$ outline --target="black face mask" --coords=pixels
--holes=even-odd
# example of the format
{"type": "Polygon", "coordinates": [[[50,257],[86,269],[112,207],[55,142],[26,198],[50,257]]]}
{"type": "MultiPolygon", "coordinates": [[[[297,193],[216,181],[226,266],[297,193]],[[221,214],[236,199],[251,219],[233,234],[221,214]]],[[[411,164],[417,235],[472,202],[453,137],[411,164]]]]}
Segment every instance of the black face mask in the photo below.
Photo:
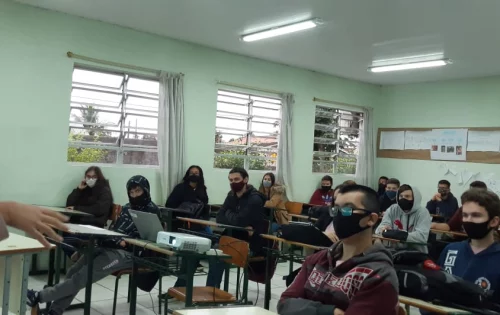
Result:
{"type": "Polygon", "coordinates": [[[201,178],[197,175],[189,175],[188,179],[190,183],[191,182],[194,183],[198,183],[200,179],[201,178]]]}
{"type": "Polygon", "coordinates": [[[333,224],[335,232],[339,239],[345,239],[351,236],[361,232],[369,228],[370,226],[361,227],[359,224],[361,219],[365,217],[370,215],[370,213],[359,214],[357,213],[353,213],[349,216],[344,216],[340,213],[339,213],[333,217],[333,224]]]}
{"type": "Polygon", "coordinates": [[[406,212],[410,211],[413,208],[414,202],[412,199],[411,201],[404,198],[402,198],[398,200],[398,204],[402,210],[406,212]]]}
{"type": "Polygon", "coordinates": [[[327,192],[331,190],[331,186],[321,186],[321,188],[323,192],[327,192]]]}
{"type": "Polygon", "coordinates": [[[145,192],[141,195],[136,197],[130,197],[129,195],[129,201],[132,206],[139,206],[137,207],[146,206],[150,201],[150,199],[145,192]]]}
{"type": "Polygon", "coordinates": [[[470,239],[482,239],[487,236],[487,235],[492,229],[493,228],[489,227],[490,220],[487,221],[482,223],[467,222],[463,222],[463,227],[467,234],[470,239]]]}

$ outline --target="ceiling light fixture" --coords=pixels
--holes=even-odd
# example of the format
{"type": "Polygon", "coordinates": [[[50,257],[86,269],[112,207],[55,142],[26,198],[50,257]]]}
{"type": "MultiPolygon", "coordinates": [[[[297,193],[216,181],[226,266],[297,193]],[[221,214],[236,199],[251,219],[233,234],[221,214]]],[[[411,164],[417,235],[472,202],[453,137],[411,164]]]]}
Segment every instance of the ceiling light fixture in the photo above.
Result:
{"type": "Polygon", "coordinates": [[[415,62],[395,64],[389,65],[385,65],[369,67],[368,70],[374,73],[405,70],[424,68],[445,66],[451,64],[451,60],[447,59],[441,59],[439,60],[434,60],[415,62]]]}
{"type": "Polygon", "coordinates": [[[264,39],[278,36],[296,32],[308,29],[314,28],[320,24],[321,24],[321,20],[317,19],[313,19],[309,20],[277,27],[262,31],[242,36],[241,40],[246,42],[250,42],[264,39]]]}

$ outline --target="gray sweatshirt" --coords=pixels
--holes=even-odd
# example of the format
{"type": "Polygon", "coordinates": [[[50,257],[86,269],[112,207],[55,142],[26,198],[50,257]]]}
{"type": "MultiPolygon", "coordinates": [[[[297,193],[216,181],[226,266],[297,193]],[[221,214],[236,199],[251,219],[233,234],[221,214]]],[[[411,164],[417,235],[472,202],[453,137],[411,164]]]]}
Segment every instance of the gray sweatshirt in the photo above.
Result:
{"type": "MultiPolygon", "coordinates": [[[[407,213],[403,211],[397,203],[388,208],[383,217],[382,221],[376,231],[380,236],[383,232],[383,227],[388,226],[394,230],[402,230],[408,232],[407,242],[423,243],[427,243],[432,219],[427,209],[421,205],[422,199],[420,191],[417,188],[410,186],[413,192],[414,200],[414,204],[411,210],[407,213]]],[[[403,242],[395,245],[396,249],[406,249],[408,248],[418,250],[427,254],[428,250],[426,245],[422,245],[408,244],[403,242]]],[[[397,197],[399,201],[399,193],[397,197]]]]}

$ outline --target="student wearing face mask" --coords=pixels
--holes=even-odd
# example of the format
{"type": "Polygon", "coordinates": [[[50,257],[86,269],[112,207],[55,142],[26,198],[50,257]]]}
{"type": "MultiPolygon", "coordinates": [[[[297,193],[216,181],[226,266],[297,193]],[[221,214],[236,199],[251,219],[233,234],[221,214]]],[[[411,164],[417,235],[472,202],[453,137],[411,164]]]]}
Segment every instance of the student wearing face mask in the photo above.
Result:
{"type": "MultiPolygon", "coordinates": [[[[421,195],[418,189],[406,184],[400,187],[397,193],[397,203],[388,208],[383,217],[382,221],[376,231],[376,234],[382,235],[384,231],[392,230],[401,231],[403,241],[426,244],[429,236],[431,221],[431,217],[426,208],[421,205],[421,195]]],[[[395,244],[397,249],[413,248],[422,252],[427,253],[428,249],[426,245],[409,244],[405,242],[395,244]]]]}
{"type": "Polygon", "coordinates": [[[277,183],[276,182],[274,173],[269,172],[264,175],[258,191],[266,197],[265,208],[273,209],[274,213],[274,221],[276,221],[272,223],[272,232],[275,232],[281,227],[279,226],[288,224],[291,219],[286,209],[285,204],[288,200],[286,196],[285,187],[277,183]]]}
{"type": "Polygon", "coordinates": [[[453,195],[450,190],[451,185],[449,181],[445,180],[440,180],[438,184],[438,191],[427,204],[426,208],[429,210],[430,214],[440,215],[445,218],[445,221],[448,221],[457,211],[459,207],[457,199],[453,195]]]}
{"type": "Polygon", "coordinates": [[[496,301],[500,301],[500,268],[497,267],[500,260],[500,244],[496,242],[494,236],[500,223],[500,198],[494,193],[486,190],[476,189],[470,189],[462,194],[461,198],[462,206],[463,227],[469,239],[461,242],[450,243],[441,253],[438,263],[443,269],[449,273],[476,284],[486,291],[494,291],[493,298],[496,301]]]}
{"type": "Polygon", "coordinates": [[[377,194],[374,190],[368,187],[359,185],[348,185],[341,188],[335,200],[335,205],[331,210],[335,232],[341,241],[334,244],[331,248],[319,252],[307,258],[303,264],[301,270],[292,283],[281,296],[277,308],[279,315],[299,315],[306,314],[329,315],[394,315],[398,314],[398,280],[394,269],[390,252],[381,244],[372,244],[373,226],[377,223],[380,210],[377,194]]]}
{"type": "Polygon", "coordinates": [[[313,205],[322,206],[331,206],[333,203],[333,193],[332,186],[333,180],[331,176],[327,175],[326,175],[322,178],[321,183],[321,188],[317,189],[313,194],[311,197],[309,204],[313,205]]]}
{"type": "Polygon", "coordinates": [[[387,185],[385,187],[385,192],[379,199],[380,205],[381,203],[381,212],[383,213],[391,206],[396,203],[396,198],[397,192],[400,186],[400,183],[398,179],[392,178],[387,181],[387,185]]]}
{"type": "Polygon", "coordinates": [[[386,187],[388,183],[389,178],[385,176],[381,176],[379,179],[378,184],[378,189],[377,194],[379,197],[379,198],[383,196],[384,195],[386,191],[386,187]]]}

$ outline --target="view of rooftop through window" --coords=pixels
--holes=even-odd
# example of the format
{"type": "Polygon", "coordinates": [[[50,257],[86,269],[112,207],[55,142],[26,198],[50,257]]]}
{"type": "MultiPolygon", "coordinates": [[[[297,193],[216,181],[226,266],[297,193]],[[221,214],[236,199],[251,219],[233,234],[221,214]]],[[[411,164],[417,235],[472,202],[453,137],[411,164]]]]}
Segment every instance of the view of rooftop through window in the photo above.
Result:
{"type": "Polygon", "coordinates": [[[230,168],[238,166],[253,170],[276,170],[279,137],[281,121],[281,98],[245,93],[238,91],[218,90],[215,138],[214,168],[230,168]]]}
{"type": "Polygon", "coordinates": [[[67,156],[69,162],[130,164],[141,165],[158,165],[157,143],[158,131],[159,83],[157,79],[142,77],[137,75],[110,71],[104,71],[75,67],[73,73],[69,125],[69,142],[67,156]]]}

